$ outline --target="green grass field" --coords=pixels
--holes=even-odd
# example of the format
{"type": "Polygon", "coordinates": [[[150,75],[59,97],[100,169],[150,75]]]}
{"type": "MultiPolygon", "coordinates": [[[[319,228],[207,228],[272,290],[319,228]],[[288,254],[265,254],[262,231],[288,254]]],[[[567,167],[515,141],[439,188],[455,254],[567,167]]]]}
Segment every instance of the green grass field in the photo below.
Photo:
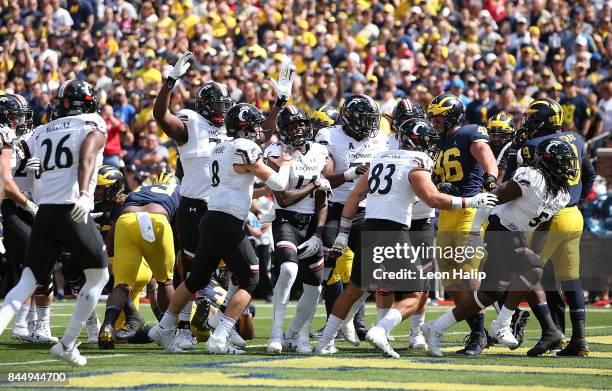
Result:
{"type": "MultiPolygon", "coordinates": [[[[9,328],[0,339],[0,388],[13,389],[24,386],[39,389],[41,385],[7,383],[7,372],[46,371],[67,372],[68,385],[48,385],[47,387],[69,387],[75,389],[129,389],[140,390],[161,388],[186,390],[247,389],[254,387],[261,389],[356,389],[483,390],[489,391],[527,389],[531,391],[549,389],[612,389],[612,309],[589,309],[587,315],[587,333],[592,353],[589,358],[560,358],[552,356],[529,358],[525,356],[526,349],[534,345],[539,335],[539,328],[535,319],[529,321],[525,345],[514,352],[504,348],[490,348],[481,359],[455,358],[452,353],[459,347],[467,329],[463,323],[450,330],[445,339],[448,355],[442,358],[433,358],[424,354],[407,351],[408,322],[393,330],[397,340],[392,344],[402,356],[399,360],[384,358],[366,343],[357,348],[342,342],[336,343],[342,353],[331,357],[290,354],[271,356],[266,353],[266,345],[271,323],[271,305],[258,303],[255,321],[257,338],[249,343],[248,354],[241,356],[216,356],[208,355],[202,342],[192,353],[176,355],[165,354],[156,345],[119,345],[113,350],[98,351],[97,346],[81,345],[81,352],[90,359],[86,367],[77,369],[55,360],[48,353],[48,347],[21,344],[11,340],[9,328]]],[[[54,305],[52,311],[52,328],[54,335],[60,336],[71,315],[74,302],[68,301],[54,305]]],[[[373,303],[368,303],[366,314],[369,325],[373,324],[376,317],[373,303]]],[[[318,328],[325,320],[324,307],[320,305],[313,327],[318,328]]],[[[427,318],[431,320],[449,307],[430,307],[427,318]]],[[[154,320],[146,304],[143,309],[148,321],[154,320]]],[[[295,308],[292,301],[287,312],[289,320],[295,308]]],[[[97,313],[102,316],[105,304],[99,304],[97,313]]],[[[494,312],[487,311],[487,326],[492,318],[494,312]]],[[[81,339],[86,340],[84,330],[81,339]]]]}

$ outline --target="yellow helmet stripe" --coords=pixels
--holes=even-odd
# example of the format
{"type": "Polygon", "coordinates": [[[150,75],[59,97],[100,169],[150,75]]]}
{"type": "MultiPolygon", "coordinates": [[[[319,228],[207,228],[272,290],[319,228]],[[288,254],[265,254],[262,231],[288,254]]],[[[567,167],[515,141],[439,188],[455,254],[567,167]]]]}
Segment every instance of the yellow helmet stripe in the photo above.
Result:
{"type": "Polygon", "coordinates": [[[451,107],[444,107],[443,104],[448,100],[454,98],[451,96],[443,98],[438,104],[430,104],[427,109],[427,111],[434,115],[434,116],[445,112],[451,109],[451,107]]]}

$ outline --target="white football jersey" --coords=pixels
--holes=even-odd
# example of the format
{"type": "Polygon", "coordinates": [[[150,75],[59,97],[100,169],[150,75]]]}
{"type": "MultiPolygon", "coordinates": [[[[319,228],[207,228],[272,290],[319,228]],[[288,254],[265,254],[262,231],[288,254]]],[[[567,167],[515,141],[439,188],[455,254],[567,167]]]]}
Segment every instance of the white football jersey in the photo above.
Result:
{"type": "MultiPolygon", "coordinates": [[[[422,201],[417,197],[412,210],[412,220],[418,220],[423,219],[430,218],[435,216],[435,209],[430,207],[426,203],[422,201]]],[[[399,149],[399,142],[395,134],[390,134],[388,140],[389,150],[395,150],[399,149]]]]}
{"type": "MultiPolygon", "coordinates": [[[[327,149],[322,145],[312,142],[308,142],[308,151],[304,155],[298,150],[285,146],[281,141],[268,146],[264,152],[266,158],[270,156],[277,157],[281,155],[281,149],[288,153],[293,159],[291,165],[288,185],[287,189],[298,189],[321,177],[321,173],[327,163],[328,155],[327,149]]],[[[313,214],[315,210],[315,204],[314,192],[295,204],[282,209],[275,200],[275,208],[287,210],[305,214],[313,214]]]]}
{"type": "Polygon", "coordinates": [[[509,202],[497,206],[493,209],[492,214],[496,214],[499,218],[502,225],[513,231],[529,232],[534,231],[540,223],[550,220],[558,211],[566,206],[570,200],[569,192],[561,191],[555,196],[548,193],[545,179],[539,171],[531,167],[519,167],[515,173],[512,180],[518,184],[522,191],[522,196],[509,202]]]}
{"type": "MultiPolygon", "coordinates": [[[[336,173],[345,171],[352,167],[354,167],[364,164],[369,164],[373,157],[378,153],[388,149],[388,136],[380,131],[375,138],[365,138],[360,141],[355,140],[344,132],[341,125],[337,125],[331,127],[320,129],[316,137],[316,141],[321,144],[326,146],[330,155],[334,161],[334,170],[336,173]]],[[[334,189],[330,201],[343,204],[355,185],[356,180],[346,182],[334,189]]],[[[359,205],[365,207],[365,200],[359,205]]]]}
{"type": "Polygon", "coordinates": [[[253,193],[254,175],[249,172],[241,175],[234,170],[234,164],[255,164],[262,156],[261,148],[255,142],[242,138],[224,142],[216,146],[211,153],[209,167],[211,178],[211,186],[208,206],[209,210],[225,212],[243,220],[247,219],[253,193]]]}
{"type": "MultiPolygon", "coordinates": [[[[95,131],[101,132],[106,136],[107,129],[105,121],[100,115],[93,113],[88,113],[58,119],[36,128],[26,144],[33,156],[38,156],[41,161],[40,185],[34,187],[34,198],[40,204],[74,204],[79,196],[78,173],[80,149],[83,141],[90,132],[95,131]]],[[[97,153],[94,171],[87,191],[91,196],[91,208],[93,209],[93,196],[96,186],[98,169],[102,163],[103,151],[101,148],[97,153]]]]}
{"type": "Polygon", "coordinates": [[[31,155],[30,151],[25,151],[22,149],[27,149],[27,142],[32,136],[34,132],[28,132],[19,137],[13,146],[13,152],[11,160],[12,178],[20,190],[26,197],[31,198],[33,192],[35,172],[26,170],[27,158],[25,157],[31,155]]]}
{"type": "Polygon", "coordinates": [[[209,161],[211,153],[214,147],[222,141],[224,131],[224,127],[216,127],[195,111],[184,109],[177,113],[178,118],[185,123],[188,134],[188,140],[185,144],[178,146],[178,150],[184,172],[184,176],[181,182],[180,195],[190,198],[197,199],[207,199],[211,185],[211,180],[209,168],[209,161]]]}
{"type": "Polygon", "coordinates": [[[426,153],[417,151],[395,150],[391,150],[376,154],[371,163],[369,170],[367,203],[365,217],[372,219],[381,219],[393,221],[409,226],[412,218],[413,205],[417,199],[409,179],[409,173],[414,170],[421,170],[432,171],[434,163],[426,153]]]}

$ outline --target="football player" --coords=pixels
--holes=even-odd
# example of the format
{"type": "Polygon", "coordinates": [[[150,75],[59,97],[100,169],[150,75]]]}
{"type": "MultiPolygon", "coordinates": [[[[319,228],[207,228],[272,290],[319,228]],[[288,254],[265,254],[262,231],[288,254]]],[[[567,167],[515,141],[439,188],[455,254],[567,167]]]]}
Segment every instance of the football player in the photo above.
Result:
{"type": "Polygon", "coordinates": [[[330,105],[323,105],[311,114],[310,115],[311,120],[310,124],[312,128],[312,132],[311,137],[316,138],[319,130],[323,128],[334,126],[340,124],[340,114],[336,108],[330,105]]]}
{"type": "Polygon", "coordinates": [[[497,161],[498,171],[497,183],[501,184],[504,178],[508,162],[508,158],[511,151],[512,142],[516,131],[515,128],[515,123],[510,115],[503,113],[499,113],[489,118],[486,126],[489,136],[491,149],[497,161]]]}
{"type": "Polygon", "coordinates": [[[106,123],[98,113],[98,101],[92,86],[85,82],[76,80],[68,80],[61,84],[53,100],[51,122],[35,128],[33,136],[25,143],[33,156],[38,156],[42,162],[42,172],[40,178],[40,186],[35,189],[34,198],[39,201],[39,210],[35,217],[25,256],[25,267],[19,282],[8,294],[4,305],[0,310],[0,334],[17,311],[16,302],[20,306],[34,291],[36,286],[47,281],[53,266],[51,260],[58,256],[62,247],[67,248],[83,271],[87,279],[76,301],[76,307],[62,339],[51,348],[51,355],[75,365],[84,366],[88,360],[80,354],[76,340],[82,328],[98,302],[101,292],[108,280],[108,262],[102,238],[89,214],[93,207],[93,195],[96,183],[96,173],[102,161],[102,150],[106,141],[106,123]]]}
{"type": "MultiPolygon", "coordinates": [[[[29,151],[24,150],[23,143],[32,136],[32,110],[24,97],[13,93],[0,97],[0,135],[2,146],[0,157],[0,165],[2,169],[6,198],[2,203],[2,210],[4,233],[4,243],[9,256],[13,258],[16,263],[22,266],[25,256],[26,247],[34,217],[39,207],[32,201],[35,170],[40,167],[39,161],[36,157],[28,159],[30,155],[29,151]]],[[[26,342],[39,343],[54,343],[58,340],[51,335],[50,320],[50,307],[52,300],[52,284],[50,280],[37,289],[34,302],[29,297],[17,313],[12,332],[12,338],[26,342]]]]}
{"type": "MultiPolygon", "coordinates": [[[[173,273],[175,257],[173,232],[171,224],[178,208],[180,187],[173,176],[162,175],[162,180],[156,178],[152,185],[139,188],[129,194],[123,203],[113,229],[109,235],[114,238],[113,259],[114,288],[108,299],[105,313],[98,339],[99,347],[105,349],[114,348],[114,326],[131,292],[135,287],[143,258],[158,283],[157,301],[162,312],[166,309],[173,292],[173,273]]],[[[144,323],[144,319],[130,311],[128,321],[135,320],[137,324],[133,329],[139,329],[144,323]]]]}
{"type": "Polygon", "coordinates": [[[508,294],[501,310],[489,329],[489,333],[497,342],[510,347],[516,347],[518,343],[510,327],[512,317],[516,308],[529,291],[533,289],[542,276],[542,267],[539,257],[528,247],[524,235],[538,230],[545,231],[547,221],[570,201],[567,182],[576,172],[577,157],[569,143],[559,139],[549,139],[543,141],[537,146],[534,157],[527,166],[517,169],[511,180],[505,182],[498,188],[492,191],[498,198],[499,205],[492,210],[480,210],[474,219],[468,243],[479,246],[482,241],[480,234],[482,224],[488,218],[488,224],[484,237],[488,257],[483,269],[484,277],[479,290],[465,300],[457,303],[455,308],[436,319],[425,323],[422,328],[429,345],[430,354],[440,357],[444,355],[439,347],[445,331],[458,322],[472,316],[495,302],[499,290],[506,290],[508,294]]]}
{"type": "MultiPolygon", "coordinates": [[[[269,146],[264,152],[264,157],[278,159],[284,151],[293,158],[287,190],[274,192],[275,216],[272,226],[275,245],[275,257],[280,266],[280,271],[273,293],[273,319],[272,330],[267,350],[272,353],[280,353],[284,349],[294,349],[301,353],[312,353],[309,340],[310,329],[300,332],[314,315],[321,291],[321,284],[323,277],[323,249],[321,243],[321,237],[327,216],[327,191],[331,190],[329,183],[322,175],[328,161],[328,152],[324,146],[311,141],[309,118],[302,109],[289,104],[279,112],[276,120],[278,137],[280,141],[269,146]],[[303,285],[303,293],[297,305],[293,320],[286,333],[281,332],[291,289],[299,272],[303,285]]],[[[274,163],[270,163],[273,169],[278,169],[274,163]]]]}
{"type": "MultiPolygon", "coordinates": [[[[327,221],[323,232],[322,241],[324,251],[328,254],[331,248],[340,223],[342,208],[357,179],[367,171],[368,164],[375,154],[388,148],[387,136],[379,132],[380,116],[378,105],[373,99],[365,95],[353,95],[346,99],[341,109],[340,116],[341,124],[319,130],[315,140],[327,147],[330,158],[324,175],[330,182],[334,190],[330,199],[327,221]]],[[[337,297],[341,294],[343,287],[342,281],[338,280],[334,285],[327,283],[324,287],[324,293],[326,308],[329,314],[337,297]]],[[[348,247],[355,252],[356,239],[355,235],[363,221],[365,210],[365,201],[360,205],[358,213],[353,222],[352,233],[348,247]]],[[[356,334],[352,319],[348,319],[343,325],[342,332],[347,340],[356,346],[360,342],[356,334]]],[[[327,275],[331,277],[329,271],[340,266],[336,265],[339,253],[335,257],[326,256],[327,275]]],[[[340,259],[346,262],[351,260],[348,256],[340,259]]],[[[350,265],[343,265],[343,269],[350,270],[350,265]]]]}
{"type": "MultiPolygon", "coordinates": [[[[341,253],[349,242],[352,226],[352,219],[357,215],[360,203],[367,197],[368,201],[365,211],[365,221],[360,232],[356,233],[355,257],[352,267],[351,282],[335,303],[322,336],[316,348],[317,354],[332,354],[337,352],[334,339],[341,325],[355,306],[371,283],[376,283],[368,272],[371,264],[368,255],[362,253],[362,244],[367,239],[366,232],[375,235],[379,232],[385,232],[385,243],[401,244],[410,242],[408,234],[413,206],[417,197],[432,207],[442,209],[452,209],[490,207],[495,205],[497,197],[488,193],[480,193],[472,197],[457,197],[438,192],[431,179],[433,162],[427,154],[418,150],[414,141],[419,141],[419,150],[427,141],[427,130],[432,128],[426,119],[413,119],[400,127],[401,134],[399,142],[400,150],[391,150],[377,153],[372,160],[368,172],[364,174],[349,195],[342,211],[340,226],[332,251],[341,253]],[[364,281],[363,276],[368,276],[368,281],[364,281]],[[362,276],[362,269],[367,270],[362,276]]],[[[383,320],[389,329],[401,322],[403,315],[408,316],[418,308],[423,288],[421,279],[417,279],[411,286],[409,297],[400,303],[403,312],[390,310],[383,320]]],[[[399,357],[388,344],[385,328],[379,328],[367,339],[389,356],[399,357]]],[[[419,260],[414,260],[401,264],[407,268],[418,274],[419,260]]]]}
{"type": "MultiPolygon", "coordinates": [[[[470,124],[461,126],[465,110],[462,101],[452,94],[443,94],[434,98],[427,107],[427,113],[440,138],[437,147],[434,173],[441,182],[437,185],[441,191],[454,196],[473,196],[485,190],[490,191],[495,188],[498,174],[497,164],[489,143],[489,137],[485,127],[470,124]]],[[[470,208],[459,210],[445,210],[440,212],[436,244],[440,248],[464,246],[476,211],[470,208]]],[[[455,271],[472,273],[478,270],[481,259],[476,256],[459,264],[453,258],[441,256],[437,259],[439,270],[451,277],[442,279],[442,284],[455,302],[460,302],[471,296],[478,286],[478,280],[453,278],[455,271]]],[[[467,320],[471,330],[464,349],[456,352],[461,355],[472,356],[479,356],[487,342],[484,330],[484,313],[479,313],[467,320]]]]}
{"type": "MultiPolygon", "coordinates": [[[[203,84],[195,94],[195,110],[183,109],[178,111],[176,117],[168,110],[173,88],[190,66],[189,59],[192,54],[187,53],[179,58],[162,87],[154,104],[153,115],[163,132],[176,142],[183,170],[180,192],[181,199],[176,218],[176,226],[181,248],[180,258],[182,263],[183,280],[190,274],[193,257],[199,241],[198,226],[201,218],[207,210],[207,203],[211,182],[208,166],[211,150],[224,138],[225,128],[225,115],[233,104],[225,85],[212,81],[203,84]]],[[[190,329],[190,320],[194,300],[190,300],[179,314],[178,343],[181,349],[191,349],[196,344],[190,329]]]]}
{"type": "MultiPolygon", "coordinates": [[[[421,200],[417,200],[413,206],[411,222],[409,232],[411,242],[416,246],[422,246],[426,248],[433,245],[435,238],[434,219],[436,211],[421,200]]],[[[410,119],[417,118],[426,119],[427,115],[425,111],[418,102],[409,98],[404,98],[399,101],[394,108],[390,121],[391,127],[396,133],[389,136],[389,150],[399,149],[400,126],[410,119]]],[[[427,294],[423,294],[417,310],[410,316],[412,323],[409,339],[409,349],[424,350],[428,347],[419,327],[424,323],[427,298],[427,294]]],[[[383,289],[378,289],[376,298],[377,314],[378,322],[384,318],[393,305],[394,293],[383,289]]],[[[422,147],[417,143],[418,149],[433,156],[437,135],[430,134],[427,138],[428,144],[422,147]]],[[[422,261],[422,266],[425,270],[432,266],[433,260],[422,261]]],[[[386,337],[388,341],[394,341],[389,329],[386,337]]]]}
{"type": "MultiPolygon", "coordinates": [[[[584,332],[585,322],[585,303],[579,270],[580,264],[580,243],[584,222],[578,206],[589,193],[596,175],[588,157],[584,140],[578,133],[567,131],[561,131],[563,115],[562,107],[554,100],[545,98],[533,101],[526,110],[517,137],[517,157],[509,162],[506,177],[515,171],[519,161],[527,162],[533,159],[536,147],[543,141],[553,138],[568,141],[577,157],[576,175],[569,178],[570,203],[552,218],[550,226],[550,234],[546,243],[539,254],[543,261],[552,260],[555,277],[560,282],[570,308],[570,319],[572,323],[572,336],[569,344],[557,354],[563,356],[588,356],[588,347],[584,332]]],[[[553,299],[557,294],[551,291],[546,293],[546,299],[541,289],[537,289],[530,297],[530,306],[542,327],[542,338],[528,354],[533,355],[540,355],[556,346],[563,339],[563,331],[553,322],[546,301],[551,305],[550,309],[560,308],[559,313],[555,318],[564,320],[562,298],[553,299]],[[553,301],[559,302],[559,306],[552,306],[553,301]]]]}
{"type": "Polygon", "coordinates": [[[207,285],[222,258],[233,273],[233,278],[238,281],[238,289],[233,294],[221,319],[214,332],[207,341],[207,348],[211,353],[230,354],[241,354],[245,352],[233,346],[228,339],[230,330],[234,329],[236,322],[250,302],[252,293],[258,282],[258,261],[254,249],[244,231],[243,226],[251,206],[254,178],[259,178],[273,191],[283,191],[288,183],[291,159],[287,154],[283,153],[279,159],[270,159],[280,168],[278,173],[263,163],[261,148],[255,143],[261,140],[263,131],[261,125],[265,119],[260,111],[251,104],[242,103],[232,107],[226,115],[226,134],[234,139],[220,144],[213,149],[210,160],[211,186],[208,211],[201,220],[199,229],[200,241],[195,256],[191,274],[176,290],[168,308],[160,322],[150,330],[149,337],[161,345],[169,352],[183,352],[176,344],[175,333],[178,313],[200,288],[207,285]]]}

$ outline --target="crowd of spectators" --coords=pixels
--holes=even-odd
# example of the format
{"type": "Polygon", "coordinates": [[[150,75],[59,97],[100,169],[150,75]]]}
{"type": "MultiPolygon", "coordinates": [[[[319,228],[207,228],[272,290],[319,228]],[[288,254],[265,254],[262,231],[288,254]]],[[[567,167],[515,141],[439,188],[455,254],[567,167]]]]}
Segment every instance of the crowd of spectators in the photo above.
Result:
{"type": "Polygon", "coordinates": [[[269,79],[277,77],[281,64],[292,60],[298,73],[293,86],[293,102],[309,112],[324,104],[339,106],[347,95],[365,92],[379,101],[382,113],[390,113],[397,99],[408,95],[425,105],[436,95],[448,91],[464,100],[467,122],[483,124],[492,115],[503,110],[520,122],[521,113],[533,98],[547,96],[559,100],[564,108],[564,127],[590,138],[612,129],[612,43],[611,2],[603,0],[391,0],[387,1],[371,0],[219,0],[215,1],[169,0],[0,0],[0,91],[20,93],[32,103],[36,125],[47,120],[47,104],[62,80],[73,78],[86,80],[96,87],[101,103],[101,113],[110,128],[104,161],[145,172],[164,162],[174,164],[177,152],[152,118],[152,106],[164,77],[182,52],[194,51],[192,65],[182,82],[177,84],[170,109],[193,108],[193,96],[201,84],[211,80],[226,83],[235,102],[250,102],[266,112],[276,97],[269,79]]]}

